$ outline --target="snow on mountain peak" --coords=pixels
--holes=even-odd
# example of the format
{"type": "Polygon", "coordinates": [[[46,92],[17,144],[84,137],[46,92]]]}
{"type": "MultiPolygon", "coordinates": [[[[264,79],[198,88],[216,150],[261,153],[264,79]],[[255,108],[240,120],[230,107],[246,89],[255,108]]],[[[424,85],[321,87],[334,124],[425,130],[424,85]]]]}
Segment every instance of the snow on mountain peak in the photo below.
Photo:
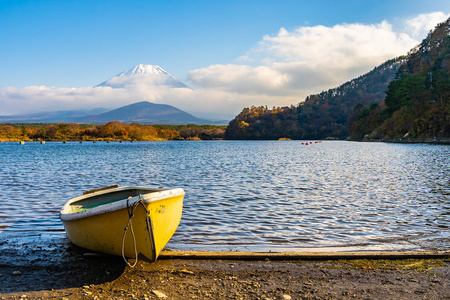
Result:
{"type": "Polygon", "coordinates": [[[186,88],[188,87],[169,73],[160,67],[156,65],[150,65],[140,64],[128,70],[127,70],[108,80],[99,84],[98,86],[106,86],[114,88],[123,88],[127,86],[137,85],[158,86],[166,86],[174,88],[186,88]]]}
{"type": "Polygon", "coordinates": [[[117,75],[118,76],[123,76],[144,75],[153,75],[168,76],[172,78],[174,78],[173,76],[166,71],[160,67],[156,65],[150,65],[140,64],[132,68],[117,75]]]}

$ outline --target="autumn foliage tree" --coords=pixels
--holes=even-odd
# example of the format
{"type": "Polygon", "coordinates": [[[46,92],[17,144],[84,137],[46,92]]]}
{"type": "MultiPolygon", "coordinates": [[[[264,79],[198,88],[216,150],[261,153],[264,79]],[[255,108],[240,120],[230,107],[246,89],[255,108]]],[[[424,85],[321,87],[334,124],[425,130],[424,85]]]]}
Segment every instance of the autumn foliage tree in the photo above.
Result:
{"type": "Polygon", "coordinates": [[[63,123],[55,124],[22,124],[0,125],[0,140],[5,141],[34,140],[57,141],[82,141],[95,140],[99,141],[116,140],[144,141],[155,140],[167,140],[180,139],[178,132],[174,130],[161,128],[156,128],[150,125],[132,124],[127,124],[114,121],[100,125],[88,125],[72,123],[70,124],[63,123]]]}

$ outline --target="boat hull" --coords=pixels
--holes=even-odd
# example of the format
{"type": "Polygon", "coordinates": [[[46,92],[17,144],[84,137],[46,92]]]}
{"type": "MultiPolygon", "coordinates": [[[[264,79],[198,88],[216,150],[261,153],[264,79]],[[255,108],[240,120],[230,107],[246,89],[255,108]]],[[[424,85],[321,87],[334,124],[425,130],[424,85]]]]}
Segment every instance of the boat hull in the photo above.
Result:
{"type": "Polygon", "coordinates": [[[100,192],[72,199],[63,208],[60,215],[69,239],[76,245],[93,251],[116,255],[123,255],[128,258],[139,258],[149,261],[155,261],[161,251],[175,232],[181,219],[184,193],[182,189],[163,190],[153,189],[149,191],[141,187],[124,187],[100,192]],[[127,198],[97,205],[95,201],[100,202],[107,202],[108,195],[122,194],[126,191],[132,194],[127,198]],[[79,203],[87,204],[88,209],[80,208],[79,203]],[[135,192],[129,192],[133,190],[144,193],[139,195],[135,192]],[[134,204],[135,209],[131,217],[130,214],[134,204]],[[93,203],[88,203],[89,199],[94,199],[93,203]]]}

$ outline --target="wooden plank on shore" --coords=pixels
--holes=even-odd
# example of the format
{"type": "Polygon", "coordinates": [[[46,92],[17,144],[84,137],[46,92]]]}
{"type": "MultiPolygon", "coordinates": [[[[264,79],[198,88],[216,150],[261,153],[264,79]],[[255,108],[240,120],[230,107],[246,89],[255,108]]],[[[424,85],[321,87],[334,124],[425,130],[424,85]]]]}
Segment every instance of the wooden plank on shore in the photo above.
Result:
{"type": "Polygon", "coordinates": [[[230,251],[226,252],[204,251],[162,251],[157,259],[210,259],[233,260],[314,260],[365,259],[413,259],[450,258],[450,251],[414,251],[392,252],[385,252],[381,251],[375,252],[246,252],[230,251]]]}

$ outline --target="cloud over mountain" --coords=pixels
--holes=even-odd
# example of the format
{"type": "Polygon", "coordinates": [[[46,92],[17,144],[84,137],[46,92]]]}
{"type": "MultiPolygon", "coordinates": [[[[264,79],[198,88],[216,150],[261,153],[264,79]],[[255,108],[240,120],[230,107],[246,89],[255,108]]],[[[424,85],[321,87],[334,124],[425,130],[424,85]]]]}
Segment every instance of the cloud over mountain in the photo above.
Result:
{"type": "Polygon", "coordinates": [[[407,34],[416,39],[420,40],[424,38],[430,30],[435,28],[436,24],[444,21],[449,18],[450,18],[450,14],[445,14],[442,12],[432,12],[434,13],[416,15],[417,16],[407,20],[404,23],[404,30],[407,34]]]}

